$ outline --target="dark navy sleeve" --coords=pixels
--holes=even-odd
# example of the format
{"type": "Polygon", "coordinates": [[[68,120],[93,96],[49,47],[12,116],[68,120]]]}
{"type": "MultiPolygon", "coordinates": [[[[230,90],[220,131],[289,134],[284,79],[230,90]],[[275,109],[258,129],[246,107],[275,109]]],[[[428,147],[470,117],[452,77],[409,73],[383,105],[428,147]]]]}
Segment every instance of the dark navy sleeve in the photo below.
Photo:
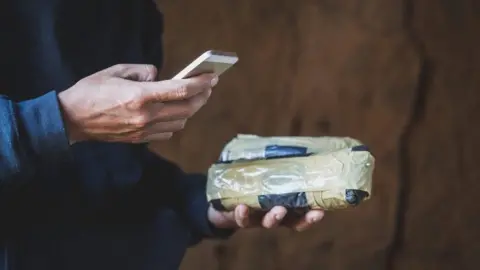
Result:
{"type": "Polygon", "coordinates": [[[193,235],[192,239],[192,243],[198,243],[203,237],[212,238],[219,238],[223,239],[227,238],[234,233],[234,230],[218,229],[213,226],[208,220],[207,215],[208,209],[210,205],[207,201],[206,194],[206,176],[202,174],[185,174],[177,184],[178,192],[182,192],[186,195],[184,198],[186,207],[183,209],[184,213],[191,224],[195,226],[197,230],[195,230],[196,234],[193,235]]]}
{"type": "Polygon", "coordinates": [[[204,238],[227,238],[234,233],[234,230],[220,229],[215,228],[209,221],[207,216],[209,205],[206,196],[206,176],[202,174],[186,174],[176,165],[147,150],[147,158],[144,166],[147,166],[146,171],[149,174],[148,178],[155,178],[159,184],[158,189],[158,193],[165,197],[169,201],[171,206],[180,214],[192,229],[192,236],[191,245],[195,244],[204,238]]]}
{"type": "Polygon", "coordinates": [[[69,142],[67,138],[56,91],[53,91],[37,98],[17,103],[11,100],[7,96],[0,95],[0,209],[5,209],[6,198],[13,195],[11,193],[12,187],[21,185],[28,181],[40,169],[45,169],[51,166],[55,166],[56,162],[65,158],[65,154],[69,148],[69,142]]]}

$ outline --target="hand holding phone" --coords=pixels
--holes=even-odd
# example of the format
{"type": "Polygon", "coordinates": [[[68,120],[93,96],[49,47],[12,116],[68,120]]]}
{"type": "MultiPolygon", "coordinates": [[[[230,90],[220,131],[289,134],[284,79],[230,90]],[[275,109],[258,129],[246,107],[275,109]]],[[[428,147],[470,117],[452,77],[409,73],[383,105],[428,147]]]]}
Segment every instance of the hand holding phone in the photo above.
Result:
{"type": "MultiPolygon", "coordinates": [[[[171,79],[176,80],[185,79],[207,73],[212,73],[218,77],[222,74],[237,62],[238,58],[235,53],[215,51],[211,50],[204,53],[171,79]]],[[[209,90],[195,95],[187,100],[178,101],[172,104],[166,102],[163,106],[167,107],[169,106],[175,108],[179,111],[184,112],[191,112],[187,115],[191,116],[195,114],[207,101],[211,92],[209,90]],[[178,110],[180,106],[185,108],[178,110]]],[[[181,130],[184,126],[187,119],[180,119],[173,122],[175,132],[181,130]]],[[[149,143],[149,148],[155,152],[155,146],[149,143]]],[[[209,89],[213,87],[216,82],[212,82],[209,89]]],[[[171,136],[173,132],[169,132],[167,136],[171,136]]],[[[201,78],[191,78],[197,80],[201,80],[201,78]]]]}

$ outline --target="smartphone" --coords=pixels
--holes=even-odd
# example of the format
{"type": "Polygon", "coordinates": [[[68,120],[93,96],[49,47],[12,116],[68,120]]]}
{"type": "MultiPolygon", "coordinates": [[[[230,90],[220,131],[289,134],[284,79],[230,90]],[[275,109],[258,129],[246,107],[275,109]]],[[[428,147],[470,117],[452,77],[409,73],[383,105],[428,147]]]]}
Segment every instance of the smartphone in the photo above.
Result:
{"type": "Polygon", "coordinates": [[[219,76],[226,71],[235,64],[238,60],[236,53],[230,52],[226,52],[211,50],[204,53],[196,59],[179,73],[172,78],[175,79],[182,79],[198,75],[205,73],[213,73],[219,76]]]}

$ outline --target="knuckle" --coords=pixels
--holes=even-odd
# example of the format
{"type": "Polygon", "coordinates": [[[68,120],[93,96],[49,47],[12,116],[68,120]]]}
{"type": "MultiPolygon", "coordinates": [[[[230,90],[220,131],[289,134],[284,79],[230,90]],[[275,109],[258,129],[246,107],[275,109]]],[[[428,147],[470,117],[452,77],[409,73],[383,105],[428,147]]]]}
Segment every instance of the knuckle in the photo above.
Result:
{"type": "Polygon", "coordinates": [[[146,69],[147,76],[146,80],[154,80],[156,76],[157,72],[157,68],[153,65],[144,65],[145,71],[146,69]]]}
{"type": "Polygon", "coordinates": [[[147,103],[145,99],[145,90],[140,87],[131,87],[130,91],[126,94],[126,100],[128,100],[126,103],[128,109],[134,111],[138,111],[145,107],[147,103]]]}
{"type": "Polygon", "coordinates": [[[117,64],[112,67],[116,70],[124,70],[128,68],[128,65],[124,64],[117,64]]]}
{"type": "Polygon", "coordinates": [[[136,129],[143,129],[149,122],[148,116],[145,114],[141,114],[137,116],[136,116],[131,119],[131,123],[134,127],[136,129]]]}
{"type": "Polygon", "coordinates": [[[174,92],[174,96],[173,98],[177,99],[181,99],[187,97],[188,95],[189,88],[188,87],[186,84],[182,84],[177,86],[174,92]]]}

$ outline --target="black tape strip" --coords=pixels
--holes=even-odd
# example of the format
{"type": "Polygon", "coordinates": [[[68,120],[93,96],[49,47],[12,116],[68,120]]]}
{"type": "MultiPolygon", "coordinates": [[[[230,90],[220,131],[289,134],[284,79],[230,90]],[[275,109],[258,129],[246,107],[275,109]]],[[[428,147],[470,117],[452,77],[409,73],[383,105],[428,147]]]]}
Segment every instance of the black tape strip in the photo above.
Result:
{"type": "Polygon", "coordinates": [[[353,206],[356,206],[360,204],[365,198],[369,197],[369,193],[365,191],[353,189],[347,189],[345,193],[345,198],[346,202],[353,206]]]}
{"type": "Polygon", "coordinates": [[[368,152],[370,151],[368,147],[365,145],[357,145],[359,146],[355,146],[350,149],[353,151],[368,151],[368,152]]]}
{"type": "MultiPolygon", "coordinates": [[[[288,146],[274,145],[270,145],[265,147],[264,154],[266,160],[283,158],[304,157],[310,156],[312,154],[307,152],[309,148],[297,146],[288,146]]],[[[215,164],[230,164],[234,162],[236,160],[223,160],[219,159],[215,164]]],[[[250,159],[253,160],[260,160],[258,159],[250,159]]]]}
{"type": "Polygon", "coordinates": [[[295,157],[302,156],[306,156],[308,155],[307,150],[309,150],[305,147],[293,146],[268,145],[265,149],[265,158],[267,159],[276,158],[295,157]]]}
{"type": "Polygon", "coordinates": [[[213,208],[218,211],[226,211],[226,209],[222,203],[221,199],[213,199],[215,200],[211,200],[210,203],[211,203],[213,208]]]}
{"type": "Polygon", "coordinates": [[[229,164],[233,163],[233,160],[227,160],[223,161],[219,160],[214,163],[215,164],[229,164]]]}
{"type": "Polygon", "coordinates": [[[294,193],[280,194],[262,195],[258,196],[258,201],[260,205],[263,210],[269,210],[275,206],[283,206],[288,209],[299,208],[304,208],[309,206],[308,203],[305,192],[296,192],[294,193]]]}

